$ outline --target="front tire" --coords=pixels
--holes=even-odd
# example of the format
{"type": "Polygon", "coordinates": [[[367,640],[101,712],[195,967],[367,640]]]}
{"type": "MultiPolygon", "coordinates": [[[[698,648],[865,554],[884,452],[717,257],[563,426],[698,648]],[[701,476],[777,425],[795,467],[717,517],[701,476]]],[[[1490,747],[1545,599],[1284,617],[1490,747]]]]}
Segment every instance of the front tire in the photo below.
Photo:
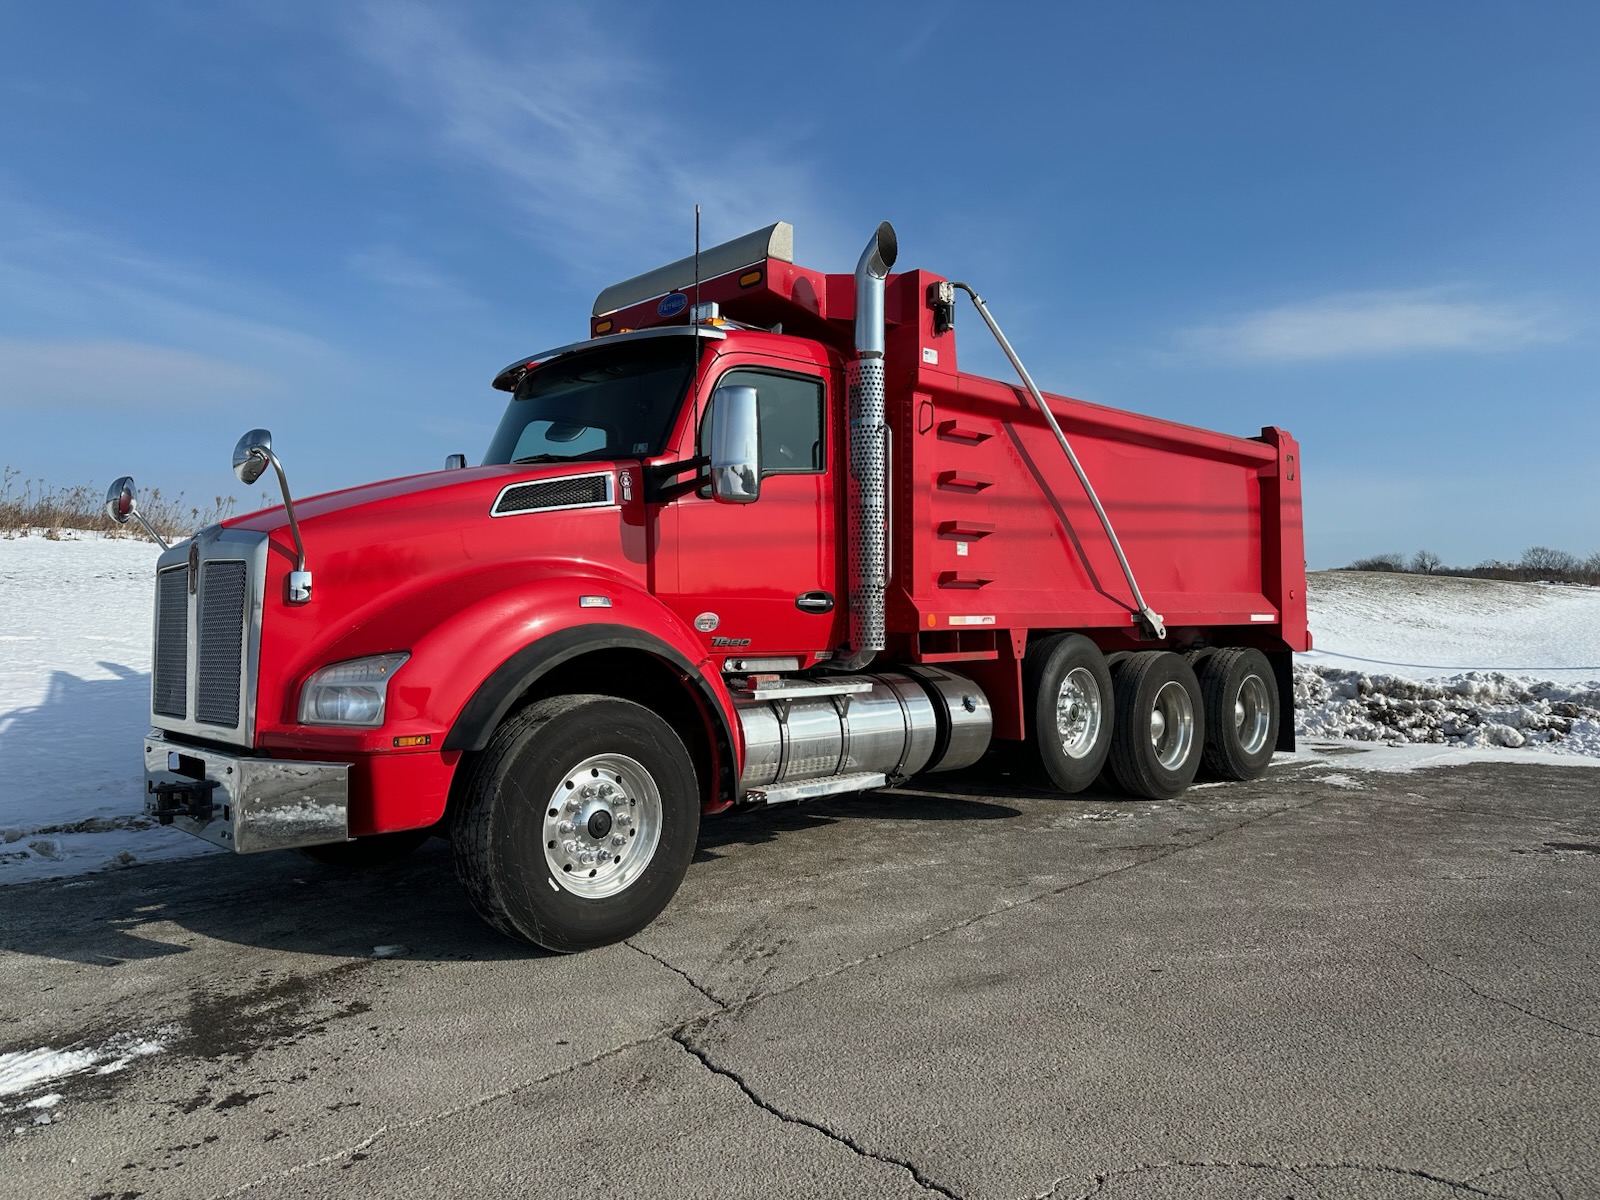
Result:
{"type": "Polygon", "coordinates": [[[687,871],[699,833],[700,795],[692,760],[677,735],[662,718],[639,704],[610,697],[583,695],[540,700],[508,718],[471,765],[463,785],[453,843],[458,874],[477,912],[502,932],[564,954],[618,942],[643,929],[667,906],[687,871]]]}
{"type": "Polygon", "coordinates": [[[1025,701],[1027,708],[1029,741],[1026,745],[1027,765],[1037,781],[1067,794],[1079,793],[1096,782],[1110,751],[1114,724],[1112,676],[1098,647],[1083,635],[1062,634],[1049,637],[1029,648],[1024,664],[1025,701]]]}
{"type": "Polygon", "coordinates": [[[1115,722],[1109,763],[1117,785],[1134,796],[1151,799],[1170,799],[1182,793],[1193,780],[1200,765],[1205,736],[1205,716],[1199,682],[1187,661],[1177,653],[1141,650],[1120,661],[1113,675],[1115,698],[1115,722]]]}

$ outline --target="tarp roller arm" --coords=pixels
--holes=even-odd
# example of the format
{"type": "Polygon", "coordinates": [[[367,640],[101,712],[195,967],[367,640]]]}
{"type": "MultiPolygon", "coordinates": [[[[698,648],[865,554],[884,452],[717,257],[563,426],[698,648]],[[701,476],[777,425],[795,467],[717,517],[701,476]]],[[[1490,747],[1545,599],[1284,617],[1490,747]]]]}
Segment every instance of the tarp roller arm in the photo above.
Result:
{"type": "Polygon", "coordinates": [[[1158,640],[1166,637],[1163,617],[1151,609],[1144,599],[1116,533],[1091,483],[1057,421],[1033,380],[982,299],[972,287],[962,282],[954,282],[950,285],[967,293],[1004,353],[1016,370],[1067,457],[1095,512],[1117,557],[1140,618],[1150,635],[1158,640]]]}

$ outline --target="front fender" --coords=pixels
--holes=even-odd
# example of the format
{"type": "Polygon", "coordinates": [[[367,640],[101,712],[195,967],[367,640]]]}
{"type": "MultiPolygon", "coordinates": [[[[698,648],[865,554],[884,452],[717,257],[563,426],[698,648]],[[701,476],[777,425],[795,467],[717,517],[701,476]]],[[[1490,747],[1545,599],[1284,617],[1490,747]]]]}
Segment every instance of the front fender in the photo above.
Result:
{"type": "Polygon", "coordinates": [[[733,755],[735,780],[744,755],[741,731],[730,696],[719,672],[704,670],[710,661],[693,630],[649,593],[615,576],[566,574],[519,580],[497,590],[462,587],[452,599],[432,592],[407,597],[320,652],[309,669],[339,660],[394,650],[410,650],[411,658],[390,683],[386,721],[380,730],[347,731],[308,727],[296,731],[320,742],[326,734],[353,749],[374,752],[393,747],[393,738],[424,734],[444,750],[482,750],[505,715],[544,674],[576,656],[593,650],[636,649],[656,656],[682,675],[692,686],[733,755]],[[611,607],[582,607],[582,596],[608,598],[611,607]]]}
{"type": "Polygon", "coordinates": [[[451,594],[409,597],[323,651],[317,664],[391,650],[410,650],[412,657],[391,682],[385,737],[413,732],[449,732],[447,749],[481,749],[516,698],[544,673],[587,649],[638,648],[658,655],[690,678],[727,727],[737,729],[732,702],[719,673],[704,671],[710,660],[693,630],[652,595],[617,576],[570,573],[519,579],[495,590],[462,587],[451,594]],[[582,597],[604,597],[609,607],[583,607],[582,597]]]}
{"type": "Polygon", "coordinates": [[[549,632],[510,655],[484,679],[463,706],[444,743],[445,750],[483,750],[496,728],[524,694],[549,672],[575,657],[598,650],[628,649],[644,651],[672,665],[692,684],[720,725],[723,738],[736,754],[736,763],[742,761],[743,748],[731,698],[719,674],[702,672],[705,656],[697,661],[688,655],[700,653],[693,641],[663,638],[677,631],[666,628],[651,631],[613,623],[578,624],[549,632]]]}

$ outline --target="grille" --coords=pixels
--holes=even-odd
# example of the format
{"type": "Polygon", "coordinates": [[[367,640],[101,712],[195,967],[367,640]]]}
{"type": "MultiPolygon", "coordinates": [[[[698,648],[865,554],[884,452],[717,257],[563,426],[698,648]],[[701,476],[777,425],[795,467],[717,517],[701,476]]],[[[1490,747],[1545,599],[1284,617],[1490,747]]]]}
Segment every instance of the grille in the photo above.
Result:
{"type": "Polygon", "coordinates": [[[152,694],[152,708],[155,713],[180,719],[186,716],[187,694],[188,615],[187,598],[187,570],[181,567],[160,572],[157,583],[157,615],[152,694]]]}
{"type": "Polygon", "coordinates": [[[206,562],[202,568],[198,622],[199,641],[196,720],[202,723],[236,729],[239,724],[247,591],[247,568],[244,561],[225,561],[206,562]]]}
{"type": "Polygon", "coordinates": [[[508,488],[499,496],[492,510],[492,515],[499,516],[566,507],[607,505],[611,498],[611,477],[608,473],[537,481],[508,488]]]}

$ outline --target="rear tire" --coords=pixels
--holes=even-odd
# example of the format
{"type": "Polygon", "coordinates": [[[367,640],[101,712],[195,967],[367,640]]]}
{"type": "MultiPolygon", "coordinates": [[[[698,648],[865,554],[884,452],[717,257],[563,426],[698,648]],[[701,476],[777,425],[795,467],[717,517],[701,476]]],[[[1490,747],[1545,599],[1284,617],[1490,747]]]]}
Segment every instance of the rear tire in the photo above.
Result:
{"type": "Polygon", "coordinates": [[[534,703],[507,719],[472,763],[463,784],[453,839],[457,872],[477,912],[500,931],[562,954],[622,941],[645,927],[667,906],[687,871],[699,834],[700,794],[692,761],[677,734],[660,716],[636,703],[611,697],[583,695],[556,697],[534,703]]]}
{"type": "Polygon", "coordinates": [[[1280,718],[1279,698],[1273,671],[1264,654],[1251,648],[1228,648],[1216,650],[1204,661],[1199,674],[1206,726],[1203,762],[1208,773],[1222,780],[1243,781],[1258,778],[1267,771],[1276,745],[1280,718]]]}
{"type": "Polygon", "coordinates": [[[1029,739],[1024,745],[1026,767],[1036,782],[1068,794],[1080,793],[1096,781],[1111,749],[1114,700],[1110,672],[1098,647],[1083,635],[1059,633],[1030,647],[1024,662],[1024,689],[1029,739]]]}
{"type": "Polygon", "coordinates": [[[1120,661],[1113,674],[1115,717],[1109,764],[1117,784],[1131,795],[1151,799],[1170,799],[1182,793],[1193,780],[1201,763],[1205,734],[1205,717],[1199,681],[1185,659],[1174,652],[1140,651],[1120,661]]]}

